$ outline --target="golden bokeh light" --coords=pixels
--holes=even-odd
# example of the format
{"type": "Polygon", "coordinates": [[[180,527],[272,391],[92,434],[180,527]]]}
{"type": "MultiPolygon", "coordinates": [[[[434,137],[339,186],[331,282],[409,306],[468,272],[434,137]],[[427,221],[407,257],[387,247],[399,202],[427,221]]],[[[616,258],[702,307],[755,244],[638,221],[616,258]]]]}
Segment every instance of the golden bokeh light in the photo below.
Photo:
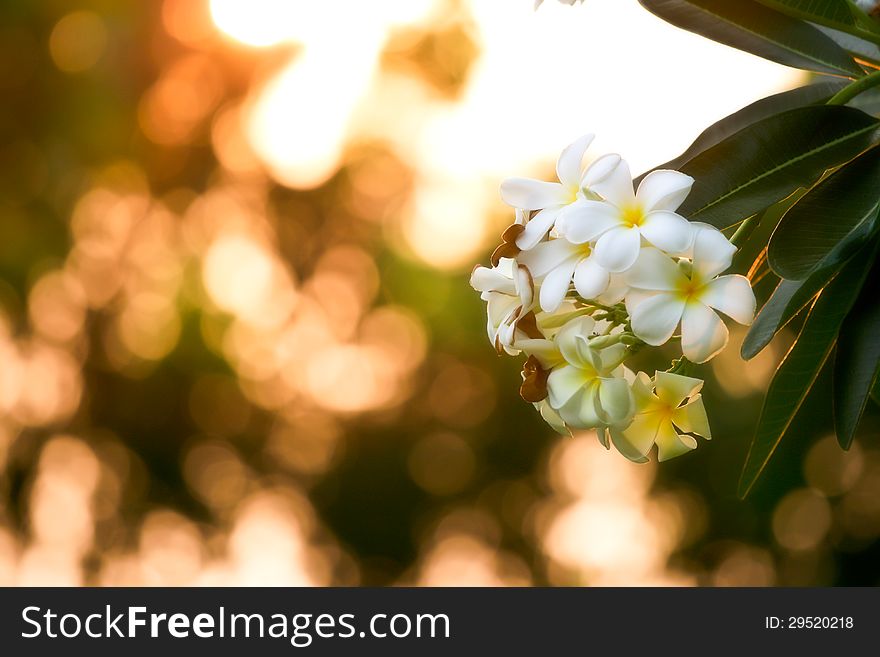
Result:
{"type": "Polygon", "coordinates": [[[824,539],[830,528],[832,520],[831,508],[825,497],[807,488],[790,492],[778,505],[774,513],[772,524],[776,540],[785,548],[796,551],[814,549],[824,539]]]}
{"type": "Polygon", "coordinates": [[[49,52],[56,66],[61,70],[68,73],[78,73],[92,68],[104,53],[108,39],[107,29],[101,16],[91,11],[79,10],[68,14],[56,23],[49,38],[49,52]]]}

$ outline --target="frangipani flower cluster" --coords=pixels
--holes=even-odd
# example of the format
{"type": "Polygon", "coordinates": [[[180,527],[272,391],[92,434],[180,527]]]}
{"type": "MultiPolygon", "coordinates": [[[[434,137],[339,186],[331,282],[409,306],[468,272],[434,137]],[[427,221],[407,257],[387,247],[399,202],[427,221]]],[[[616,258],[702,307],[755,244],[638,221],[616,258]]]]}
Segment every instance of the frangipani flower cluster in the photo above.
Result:
{"type": "Polygon", "coordinates": [[[660,461],[686,453],[698,446],[695,437],[712,438],[700,391],[703,381],[683,374],[688,363],[705,363],[725,348],[729,332],[719,313],[739,323],[750,324],[755,313],[755,297],[746,277],[722,273],[730,267],[736,248],[717,228],[690,221],[676,212],[692,189],[693,178],[673,170],[654,170],[643,177],[636,188],[628,165],[618,154],[605,154],[584,167],[584,156],[593,138],[586,134],[564,149],[556,164],[557,182],[512,177],[501,184],[501,198],[515,209],[515,222],[502,234],[502,243],[491,256],[491,267],[477,266],[470,283],[487,303],[489,340],[500,354],[525,357],[521,395],[536,406],[547,423],[563,434],[573,429],[595,429],[604,446],[614,445],[628,459],[643,463],[656,444],[660,461]],[[624,364],[636,351],[673,342],[679,345],[682,355],[668,371],[634,373],[624,364]]]}

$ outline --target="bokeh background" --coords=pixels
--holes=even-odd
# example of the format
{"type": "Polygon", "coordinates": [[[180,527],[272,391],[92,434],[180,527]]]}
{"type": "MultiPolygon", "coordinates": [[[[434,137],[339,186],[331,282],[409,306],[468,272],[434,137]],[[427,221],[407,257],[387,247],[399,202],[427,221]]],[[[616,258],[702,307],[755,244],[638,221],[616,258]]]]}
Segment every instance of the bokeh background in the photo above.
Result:
{"type": "Polygon", "coordinates": [[[473,264],[486,258],[512,215],[498,200],[497,183],[508,175],[551,176],[557,151],[585,131],[599,134],[591,154],[619,151],[638,172],[678,154],[706,125],[757,98],[805,82],[801,74],[680,32],[642,11],[634,0],[591,0],[579,8],[524,0],[176,0],[122,3],[105,0],[6,0],[0,4],[0,584],[7,585],[548,585],[816,585],[880,583],[880,455],[877,408],[872,405],[853,450],[841,453],[814,402],[749,499],[736,499],[736,483],[769,376],[785,348],[785,335],[747,366],[738,359],[738,340],[704,372],[714,440],[675,462],[637,466],[600,447],[592,433],[557,437],[517,395],[519,361],[498,358],[486,339],[482,302],[466,283],[473,264]]]}

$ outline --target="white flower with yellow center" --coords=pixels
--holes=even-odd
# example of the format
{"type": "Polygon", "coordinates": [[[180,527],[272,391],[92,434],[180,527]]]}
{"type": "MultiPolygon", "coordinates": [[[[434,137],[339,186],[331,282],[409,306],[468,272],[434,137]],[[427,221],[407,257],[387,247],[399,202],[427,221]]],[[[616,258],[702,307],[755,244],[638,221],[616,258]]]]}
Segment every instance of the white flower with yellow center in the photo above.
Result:
{"type": "Polygon", "coordinates": [[[545,370],[549,370],[547,381],[547,400],[550,406],[569,427],[581,429],[597,428],[601,439],[607,443],[603,433],[607,427],[625,426],[629,422],[634,409],[632,393],[625,377],[632,374],[621,364],[626,355],[626,346],[618,344],[599,349],[590,345],[590,336],[595,333],[596,323],[591,317],[583,316],[567,322],[559,331],[553,340],[523,340],[517,343],[525,352],[536,356],[545,370]]]}
{"type": "Polygon", "coordinates": [[[517,177],[505,179],[501,184],[500,193],[505,203],[527,213],[536,212],[526,224],[525,229],[517,238],[516,245],[523,250],[531,249],[542,240],[558,221],[563,220],[570,207],[587,198],[590,188],[609,174],[621,162],[618,155],[607,155],[598,159],[584,170],[583,163],[584,155],[594,136],[589,134],[581,137],[563,150],[557,161],[556,170],[559,182],[549,182],[517,177]]]}
{"type": "Polygon", "coordinates": [[[487,331],[490,341],[499,351],[503,350],[512,355],[517,355],[520,351],[513,346],[517,336],[518,323],[535,307],[535,290],[531,275],[527,269],[508,258],[502,258],[496,267],[489,268],[482,266],[476,267],[472,273],[470,283],[473,288],[481,293],[481,298],[487,302],[487,331]]]}
{"type": "Polygon", "coordinates": [[[627,271],[635,262],[643,243],[654,246],[670,254],[682,252],[690,247],[694,232],[692,224],[675,212],[689,193],[693,183],[691,177],[676,171],[656,170],[644,177],[635,193],[629,167],[623,159],[612,170],[591,185],[591,191],[600,195],[603,201],[585,199],[565,215],[558,225],[559,233],[574,243],[595,243],[594,252],[599,264],[611,273],[627,271]]]}
{"type": "Polygon", "coordinates": [[[635,403],[635,413],[629,426],[624,429],[611,428],[612,442],[625,457],[637,462],[645,462],[654,444],[658,446],[658,460],[663,461],[673,458],[696,448],[697,444],[694,435],[710,440],[711,434],[703,401],[699,393],[703,384],[703,380],[666,372],[656,372],[653,382],[644,372],[639,372],[632,386],[635,403]]]}
{"type": "Polygon", "coordinates": [[[556,311],[569,291],[569,286],[573,278],[577,293],[585,299],[596,299],[609,289],[610,275],[597,261],[589,244],[575,244],[564,239],[551,239],[536,246],[532,249],[519,254],[517,262],[528,268],[534,279],[540,281],[539,302],[543,311],[551,313],[556,311]]]}
{"type": "Polygon", "coordinates": [[[634,334],[649,345],[659,346],[667,342],[681,323],[681,345],[684,356],[694,363],[705,363],[723,349],[728,341],[728,329],[715,311],[720,311],[741,324],[748,325],[753,321],[756,301],[748,279],[740,275],[717,276],[730,266],[735,248],[718,230],[707,226],[697,226],[692,259],[679,262],[651,247],[642,249],[637,261],[624,277],[631,290],[627,293],[626,304],[634,334]]]}

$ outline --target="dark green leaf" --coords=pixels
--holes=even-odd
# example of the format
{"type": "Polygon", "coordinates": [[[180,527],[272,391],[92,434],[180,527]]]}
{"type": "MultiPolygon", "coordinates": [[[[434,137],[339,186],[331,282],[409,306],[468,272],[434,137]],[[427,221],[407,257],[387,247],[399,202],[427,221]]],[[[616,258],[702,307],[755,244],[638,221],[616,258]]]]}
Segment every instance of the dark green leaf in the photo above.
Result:
{"type": "Polygon", "coordinates": [[[768,247],[768,261],[773,271],[783,278],[801,280],[808,276],[828,253],[861,223],[871,221],[877,215],[878,197],[880,193],[880,148],[875,147],[868,150],[815,185],[784,214],[770,240],[768,247]]]}
{"type": "Polygon", "coordinates": [[[877,133],[878,121],[861,111],[846,106],[810,106],[792,110],[758,121],[696,156],[680,169],[696,180],[690,195],[679,209],[680,213],[692,219],[709,223],[722,229],[737,223],[786,197],[799,188],[811,185],[828,169],[852,159],[869,145],[877,133]]]}
{"type": "Polygon", "coordinates": [[[751,0],[639,0],[643,6],[669,23],[719,42],[785,65],[812,71],[850,77],[861,75],[862,71],[847,53],[830,38],[808,23],[782,14],[751,0]]]}
{"type": "MultiPolygon", "coordinates": [[[[714,146],[745,127],[784,111],[815,104],[822,104],[846,85],[844,80],[828,80],[819,83],[807,85],[766,97],[755,102],[722,119],[705,129],[681,155],[655,168],[677,170],[697,155],[714,146]]],[[[637,185],[646,173],[635,180],[637,185]]]]}
{"type": "Polygon", "coordinates": [[[755,356],[769,343],[773,336],[801,311],[835,276],[846,262],[864,248],[871,248],[865,244],[878,229],[878,220],[876,216],[873,222],[861,224],[834,247],[810,275],[802,281],[790,280],[782,280],[756,317],[743,342],[741,349],[741,356],[747,360],[755,356]]]}
{"type": "Polygon", "coordinates": [[[858,95],[847,103],[848,106],[856,108],[868,114],[875,116],[880,115],[880,89],[875,87],[858,95]]]}
{"type": "Polygon", "coordinates": [[[880,264],[875,263],[858,299],[843,325],[840,332],[834,364],[833,385],[834,421],[838,441],[843,449],[849,449],[873,386],[880,369],[880,305],[876,297],[880,284],[880,264]]]}
{"type": "Polygon", "coordinates": [[[880,47],[875,43],[841,31],[819,25],[815,27],[856,58],[864,61],[875,62],[880,62],[880,47]]]}
{"type": "Polygon", "coordinates": [[[875,250],[871,249],[866,256],[852,259],[830,285],[824,289],[813,306],[796,341],[781,363],[770,385],[740,480],[739,490],[741,497],[747,495],[781,441],[833,348],[842,322],[854,303],[872,263],[875,250]]]}
{"type": "Polygon", "coordinates": [[[857,25],[854,16],[846,0],[757,0],[763,4],[795,18],[799,18],[830,27],[844,30],[853,28],[857,25]]]}
{"type": "Polygon", "coordinates": [[[803,282],[782,280],[757,315],[741,345],[741,355],[743,359],[748,360],[754,357],[770,342],[773,337],[785,324],[783,316],[793,297],[801,286],[803,282]]]}
{"type": "Polygon", "coordinates": [[[782,216],[803,194],[804,190],[799,190],[781,201],[770,206],[756,215],[757,225],[738,245],[738,250],[735,254],[731,266],[731,271],[735,273],[748,274],[766,247],[771,235],[782,216]]]}

